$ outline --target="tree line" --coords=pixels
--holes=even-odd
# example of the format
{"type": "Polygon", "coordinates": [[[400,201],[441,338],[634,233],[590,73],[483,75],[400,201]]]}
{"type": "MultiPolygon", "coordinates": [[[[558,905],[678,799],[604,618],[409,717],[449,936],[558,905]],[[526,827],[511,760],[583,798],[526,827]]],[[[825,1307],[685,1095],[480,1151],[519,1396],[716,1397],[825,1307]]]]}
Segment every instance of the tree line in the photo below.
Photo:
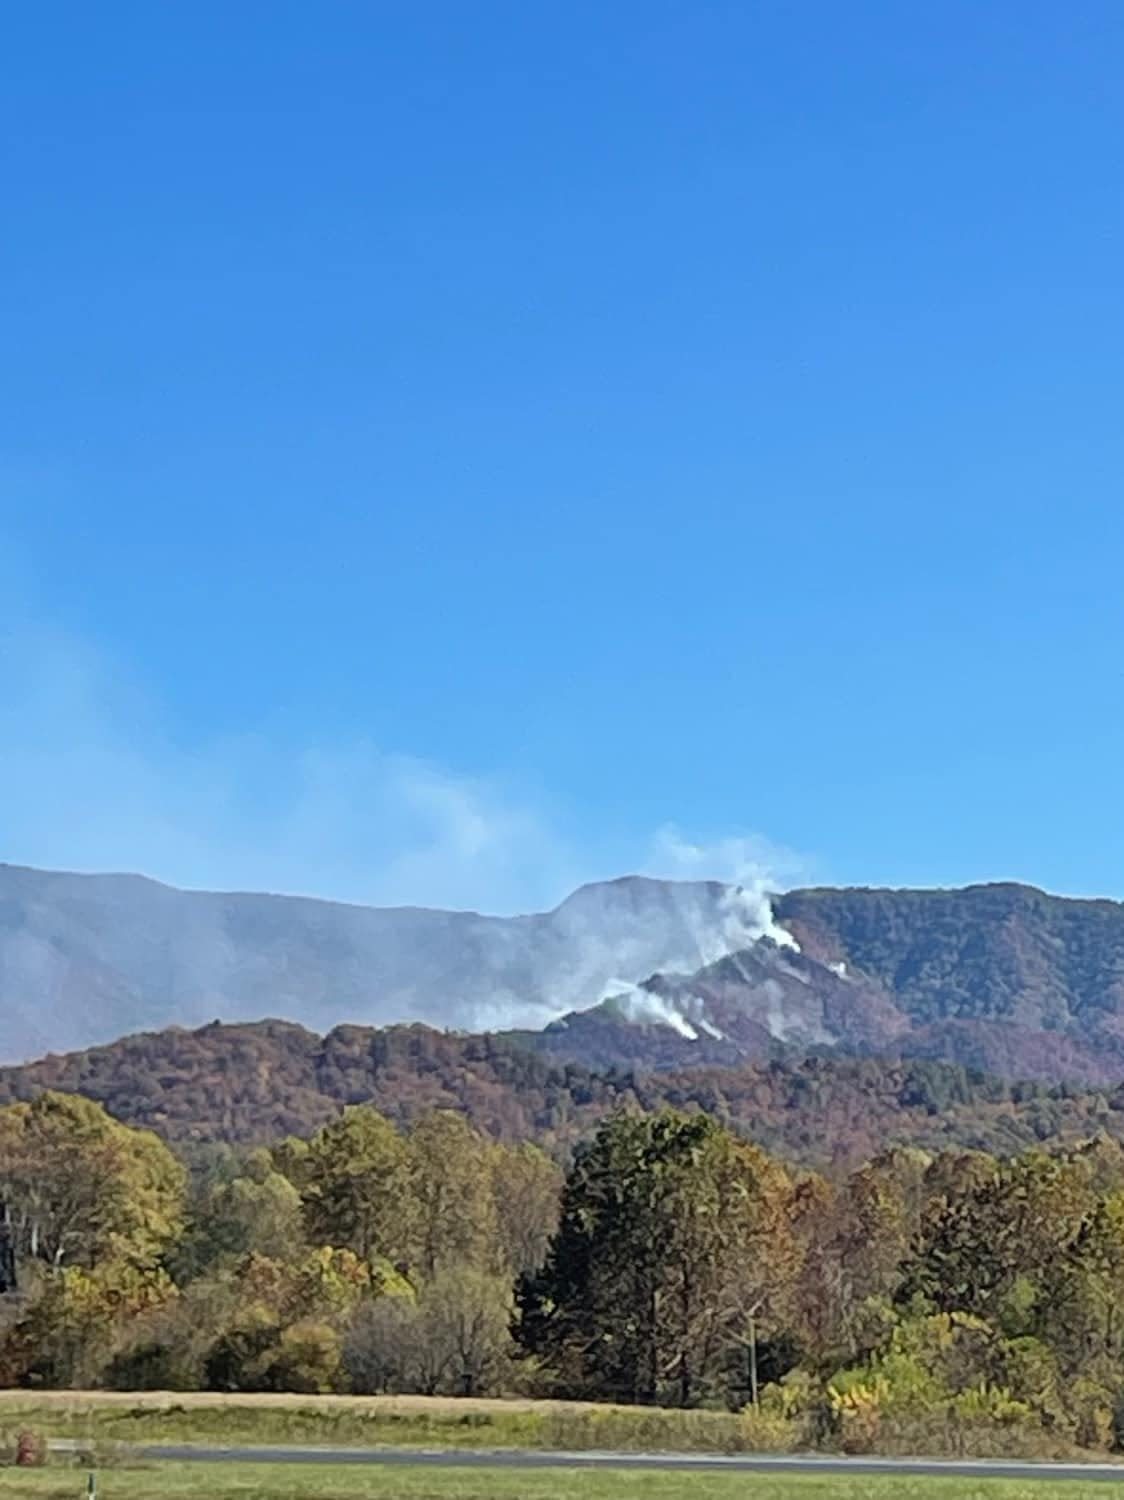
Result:
{"type": "Polygon", "coordinates": [[[47,1093],[0,1111],[0,1299],[0,1381],[8,1385],[143,1389],[530,1394],[743,1412],[747,1438],[767,1448],[836,1443],[845,1447],[1124,1447],[1124,1150],[1109,1137],[1002,1158],[975,1151],[889,1148],[837,1182],[781,1162],[701,1112],[623,1110],[601,1121],[562,1167],[533,1145],[496,1145],[456,1112],[432,1111],[401,1128],[369,1106],[352,1106],[310,1135],[185,1166],[157,1136],[123,1125],[83,1097],[47,1093]]]}
{"type": "MultiPolygon", "coordinates": [[[[598,1069],[534,1051],[531,1037],[447,1034],[419,1024],[381,1028],[340,1025],[323,1038],[291,1023],[268,1021],[139,1034],[90,1050],[0,1069],[0,1106],[30,1100],[44,1090],[79,1094],[97,1101],[121,1122],[155,1130],[183,1153],[210,1144],[269,1145],[289,1135],[310,1136],[348,1104],[364,1100],[403,1128],[433,1109],[453,1109],[497,1141],[531,1141],[563,1160],[600,1120],[625,1108],[702,1110],[787,1160],[840,1173],[876,1153],[888,1138],[932,1149],[968,1144],[1003,1156],[1048,1140],[1080,1140],[1101,1129],[1124,1140],[1124,1088],[1097,1090],[997,1078],[962,1067],[920,1059],[789,1057],[725,1067],[697,1065],[674,1072],[653,1072],[642,1067],[598,1069]]],[[[1062,1066],[1056,1037],[1051,1057],[1062,1066]]]]}

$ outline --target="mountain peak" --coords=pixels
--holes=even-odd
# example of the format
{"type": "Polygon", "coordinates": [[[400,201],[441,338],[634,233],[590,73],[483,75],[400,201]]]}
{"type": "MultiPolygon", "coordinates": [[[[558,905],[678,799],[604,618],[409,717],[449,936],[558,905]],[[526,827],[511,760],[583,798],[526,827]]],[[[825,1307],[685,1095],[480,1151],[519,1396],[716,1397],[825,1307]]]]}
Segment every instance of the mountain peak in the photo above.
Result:
{"type": "Polygon", "coordinates": [[[245,1023],[271,1014],[323,1034],[343,1025],[421,1023],[462,1031],[538,1029],[565,1015],[544,1045],[591,1062],[668,1066],[684,1060],[758,1058],[825,1052],[943,1059],[1007,1075],[1100,1080],[1124,1076],[1124,906],[1110,901],[1068,900],[1007,881],[955,890],[820,889],[788,892],[772,901],[715,881],[670,881],[635,875],[582,886],[550,912],[508,918],[417,908],[372,908],[299,897],[180,891],[137,876],[66,875],[0,864],[0,1058],[16,1059],[107,1042],[125,1033],[210,1022],[245,1023]],[[617,1005],[594,1012],[600,1001],[616,996],[617,1005]]]}
{"type": "Polygon", "coordinates": [[[0,865],[0,1002],[6,1018],[0,1056],[11,1059],[105,1042],[125,1032],[212,1020],[245,1021],[274,1013],[324,1032],[339,1022],[387,1023],[417,1021],[469,1030],[542,1023],[553,1015],[597,1002],[613,982],[635,983],[657,969],[695,970],[717,938],[719,885],[666,882],[633,875],[580,888],[551,912],[506,918],[412,907],[376,908],[292,896],[178,890],[138,876],[67,874],[0,865]]]}

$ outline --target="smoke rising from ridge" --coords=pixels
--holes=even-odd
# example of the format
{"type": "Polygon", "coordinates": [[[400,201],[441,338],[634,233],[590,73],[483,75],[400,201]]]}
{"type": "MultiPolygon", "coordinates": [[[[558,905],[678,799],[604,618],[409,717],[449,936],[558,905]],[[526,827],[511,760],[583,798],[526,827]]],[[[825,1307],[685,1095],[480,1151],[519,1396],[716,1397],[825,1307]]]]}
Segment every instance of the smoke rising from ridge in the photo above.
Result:
{"type": "MultiPolygon", "coordinates": [[[[660,830],[653,841],[653,869],[687,882],[722,880],[724,887],[715,903],[697,907],[686,894],[691,885],[681,886],[671,898],[676,907],[674,926],[686,936],[679,953],[660,966],[661,973],[686,975],[736,955],[764,940],[782,950],[799,951],[795,938],[776,921],[770,895],[780,888],[780,870],[794,868],[797,862],[791,852],[778,850],[759,837],[727,837],[709,845],[692,842],[671,824],[660,830]]],[[[616,1011],[631,1022],[667,1025],[685,1039],[696,1041],[702,1032],[717,1038],[721,1035],[705,1016],[701,1004],[686,997],[673,1004],[668,998],[643,987],[634,974],[630,979],[617,974],[603,985],[600,1000],[611,1001],[616,1011]]]]}
{"type": "MultiPolygon", "coordinates": [[[[795,858],[752,835],[695,841],[670,825],[629,842],[604,843],[564,833],[558,815],[508,777],[470,775],[367,743],[298,744],[257,731],[187,743],[173,733],[160,706],[103,652],[59,631],[10,625],[0,636],[0,861],[43,869],[140,873],[187,889],[281,892],[382,907],[418,905],[456,911],[549,913],[549,936],[529,969],[520,922],[488,928],[493,951],[470,987],[455,976],[471,974],[471,945],[451,971],[454,982],[413,993],[406,978],[376,1014],[356,995],[338,1015],[286,997],[282,982],[263,1000],[235,1000],[229,936],[210,906],[196,905],[191,926],[175,928],[185,980],[179,992],[164,980],[167,1004],[142,1001],[147,980],[98,1005],[90,1034],[71,1037],[63,1011],[28,1002],[18,1045],[24,1055],[69,1043],[102,1040],[144,1026],[281,1013],[324,1027],[342,1020],[423,1020],[466,1029],[542,1024],[646,980],[653,972],[690,973],[764,937],[784,947],[793,941],[774,921],[768,893],[793,881],[795,858]],[[655,890],[614,878],[626,871],[682,883],[655,890]]],[[[62,995],[68,982],[65,944],[27,933],[13,937],[5,956],[27,993],[62,995]]],[[[661,1018],[685,1036],[700,1026],[679,1013],[661,1018]]],[[[109,975],[127,953],[90,953],[109,975]]],[[[651,1006],[647,991],[637,990],[632,1005],[651,1006]]],[[[95,940],[117,941],[109,928],[95,940]]]]}
{"type": "Polygon", "coordinates": [[[659,995],[646,990],[635,984],[613,980],[607,985],[606,1001],[611,1001],[615,1010],[629,1021],[644,1024],[661,1024],[667,1026],[688,1041],[697,1041],[700,1033],[686,1015],[659,995]]]}
{"type": "Polygon", "coordinates": [[[785,886],[786,878],[804,869],[804,861],[788,850],[781,849],[758,836],[727,836],[709,844],[690,841],[672,824],[658,831],[654,843],[656,861],[664,875],[674,870],[676,878],[691,880],[717,880],[730,887],[725,903],[726,915],[719,934],[719,949],[703,962],[712,962],[766,937],[780,947],[797,947],[794,937],[775,922],[770,895],[785,886]]]}
{"type": "Polygon", "coordinates": [[[258,730],[187,743],[169,731],[162,709],[106,653],[62,631],[10,624],[0,635],[0,860],[44,868],[136,872],[186,888],[283,892],[375,905],[416,905],[506,913],[549,909],[582,884],[632,870],[672,880],[734,879],[748,894],[731,899],[727,933],[699,933],[703,962],[764,922],[762,871],[781,876],[788,856],[757,839],[721,839],[710,845],[691,842],[669,826],[635,842],[611,846],[565,834],[543,799],[506,777],[472,775],[368,742],[298,743],[258,730]]]}

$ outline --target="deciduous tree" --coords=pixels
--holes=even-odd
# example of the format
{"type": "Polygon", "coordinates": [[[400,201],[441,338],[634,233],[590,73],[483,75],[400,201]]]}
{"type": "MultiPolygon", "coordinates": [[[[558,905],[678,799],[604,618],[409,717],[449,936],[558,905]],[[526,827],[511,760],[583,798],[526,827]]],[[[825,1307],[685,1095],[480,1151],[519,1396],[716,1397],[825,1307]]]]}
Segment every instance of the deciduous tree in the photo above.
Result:
{"type": "Polygon", "coordinates": [[[395,1261],[403,1258],[410,1242],[414,1217],[409,1158],[405,1144],[391,1123],[368,1106],[347,1107],[338,1119],[323,1127],[312,1139],[303,1164],[303,1199],[308,1236],[315,1243],[349,1248],[368,1263],[380,1257],[395,1261]]]}

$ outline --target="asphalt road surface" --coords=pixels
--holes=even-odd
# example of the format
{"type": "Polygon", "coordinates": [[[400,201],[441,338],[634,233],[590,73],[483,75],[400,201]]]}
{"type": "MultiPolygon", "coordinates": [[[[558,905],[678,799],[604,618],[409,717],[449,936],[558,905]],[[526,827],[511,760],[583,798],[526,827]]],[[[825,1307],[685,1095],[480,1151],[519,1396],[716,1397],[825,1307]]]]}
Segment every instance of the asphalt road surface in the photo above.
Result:
{"type": "MultiPolygon", "coordinates": [[[[608,1468],[641,1470],[871,1475],[888,1474],[983,1478],[1104,1480],[1124,1485],[1124,1465],[976,1460],[943,1460],[809,1456],[726,1455],[520,1450],[433,1450],[409,1448],[332,1448],[301,1446],[220,1447],[185,1445],[147,1445],[138,1450],[144,1458],[172,1462],[323,1464],[539,1469],[560,1468],[608,1468]]],[[[53,1447],[76,1449],[79,1443],[57,1443],[53,1447]]]]}

